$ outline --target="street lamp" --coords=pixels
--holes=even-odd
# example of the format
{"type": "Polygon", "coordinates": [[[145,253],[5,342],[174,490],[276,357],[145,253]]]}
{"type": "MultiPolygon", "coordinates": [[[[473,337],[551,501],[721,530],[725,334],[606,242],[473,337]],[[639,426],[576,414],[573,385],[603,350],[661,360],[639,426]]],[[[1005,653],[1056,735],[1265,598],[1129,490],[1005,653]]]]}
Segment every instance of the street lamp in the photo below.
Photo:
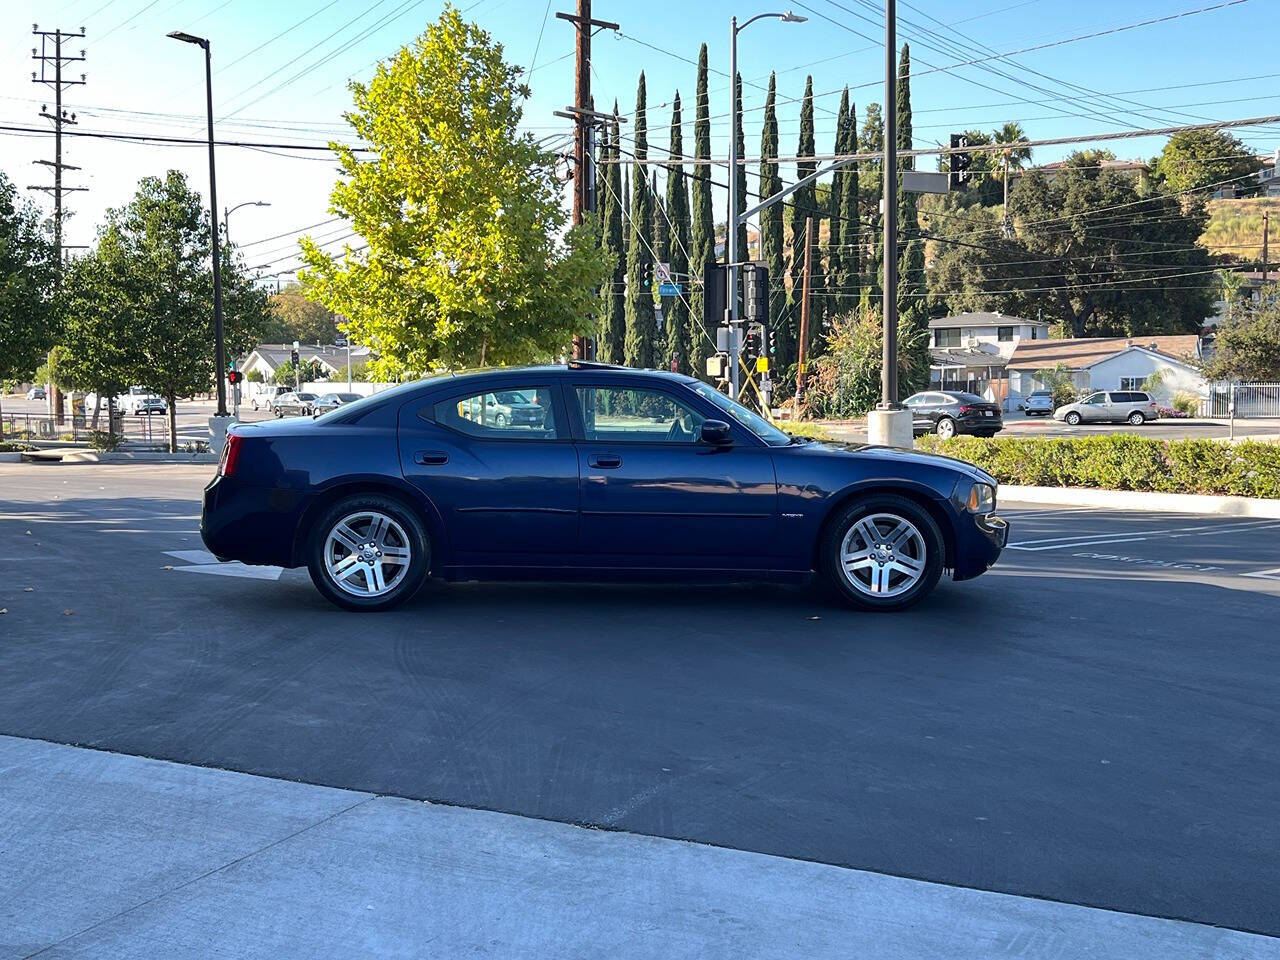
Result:
{"type": "Polygon", "coordinates": [[[729,200],[727,248],[728,274],[727,307],[729,315],[729,337],[731,349],[731,384],[734,400],[738,398],[740,379],[740,346],[738,334],[738,265],[737,234],[738,225],[737,168],[738,113],[736,104],[737,90],[737,37],[740,32],[758,20],[772,18],[788,23],[804,23],[807,18],[788,11],[784,13],[763,13],[755,15],[739,26],[736,16],[731,18],[730,70],[731,94],[731,128],[729,150],[729,200]]]}
{"type": "Polygon", "coordinates": [[[270,202],[262,201],[248,201],[236,205],[228,209],[224,209],[224,230],[228,244],[230,243],[229,230],[229,214],[247,206],[264,207],[271,206],[270,202]]]}
{"type": "MultiPolygon", "coordinates": [[[[224,418],[228,416],[224,375],[226,365],[225,356],[221,279],[219,231],[216,216],[217,203],[214,140],[214,127],[211,84],[211,57],[209,40],[180,31],[168,33],[169,38],[200,46],[205,53],[209,168],[210,182],[211,258],[212,256],[215,344],[215,380],[217,401],[216,418],[224,418]]],[[[220,435],[215,427],[215,439],[220,435]]]]}

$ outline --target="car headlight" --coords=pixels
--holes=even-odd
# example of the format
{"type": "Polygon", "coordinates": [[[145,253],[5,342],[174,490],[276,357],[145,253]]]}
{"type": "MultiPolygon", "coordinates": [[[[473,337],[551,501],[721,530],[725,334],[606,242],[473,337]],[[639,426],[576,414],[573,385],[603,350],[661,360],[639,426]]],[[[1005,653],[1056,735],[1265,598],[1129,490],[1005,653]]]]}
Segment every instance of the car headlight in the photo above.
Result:
{"type": "Polygon", "coordinates": [[[976,482],[971,488],[966,506],[969,512],[976,514],[991,513],[995,507],[996,490],[992,485],[976,482]]]}

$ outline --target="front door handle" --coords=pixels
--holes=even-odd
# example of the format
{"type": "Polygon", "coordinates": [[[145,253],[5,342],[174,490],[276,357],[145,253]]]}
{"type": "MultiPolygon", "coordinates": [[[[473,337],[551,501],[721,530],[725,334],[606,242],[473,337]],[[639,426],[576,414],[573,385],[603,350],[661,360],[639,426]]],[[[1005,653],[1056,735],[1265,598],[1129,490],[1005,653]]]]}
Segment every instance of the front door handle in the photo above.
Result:
{"type": "Polygon", "coordinates": [[[614,469],[622,466],[622,460],[620,456],[612,454],[595,454],[588,457],[588,465],[594,468],[603,469],[614,469]]]}
{"type": "Polygon", "coordinates": [[[449,461],[448,453],[441,451],[419,451],[414,454],[414,462],[423,465],[440,465],[445,464],[449,461]]]}

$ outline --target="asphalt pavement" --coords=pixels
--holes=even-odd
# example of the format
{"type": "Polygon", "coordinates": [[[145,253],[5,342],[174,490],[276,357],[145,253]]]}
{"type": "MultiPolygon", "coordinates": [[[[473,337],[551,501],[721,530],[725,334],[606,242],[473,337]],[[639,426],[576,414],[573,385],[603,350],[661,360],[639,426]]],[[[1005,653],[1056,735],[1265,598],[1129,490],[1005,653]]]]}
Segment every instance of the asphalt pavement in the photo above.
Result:
{"type": "Polygon", "coordinates": [[[972,583],[943,583],[928,601],[903,614],[850,613],[819,588],[434,584],[398,611],[369,617],[342,613],[321,600],[304,572],[214,564],[197,537],[198,497],[208,466],[0,465],[0,733],[383,795],[700,843],[960,887],[1280,935],[1280,706],[1273,625],[1280,612],[1280,522],[1001,505],[1013,522],[1011,545],[995,569],[972,583]]]}
{"type": "MultiPolygon", "coordinates": [[[[1200,419],[1166,418],[1141,425],[1088,423],[1073,427],[1050,417],[1029,417],[1020,412],[1005,413],[1001,437],[1019,437],[1040,436],[1067,437],[1109,434],[1129,434],[1161,439],[1220,438],[1255,436],[1280,437],[1280,418],[1237,419],[1234,424],[1224,419],[1200,419]]],[[[865,419],[825,423],[824,427],[839,439],[852,442],[868,442],[865,419]]]]}

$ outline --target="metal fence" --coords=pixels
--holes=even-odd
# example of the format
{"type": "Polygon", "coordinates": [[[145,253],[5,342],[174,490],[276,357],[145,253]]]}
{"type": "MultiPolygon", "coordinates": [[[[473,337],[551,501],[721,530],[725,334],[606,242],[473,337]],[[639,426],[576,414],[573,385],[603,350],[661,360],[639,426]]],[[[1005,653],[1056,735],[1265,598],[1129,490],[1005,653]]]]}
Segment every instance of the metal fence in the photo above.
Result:
{"type": "MultiPolygon", "coordinates": [[[[106,431],[108,427],[107,413],[103,409],[95,426],[92,414],[65,414],[61,423],[48,413],[0,413],[0,440],[39,443],[69,442],[76,443],[87,441],[94,431],[106,431]]],[[[136,446],[168,446],[168,415],[126,416],[117,412],[114,422],[114,431],[136,446]]]]}
{"type": "Polygon", "coordinates": [[[1215,384],[1210,386],[1208,396],[1201,401],[1198,415],[1207,418],[1280,418],[1280,383],[1238,383],[1234,384],[1215,384]]]}

